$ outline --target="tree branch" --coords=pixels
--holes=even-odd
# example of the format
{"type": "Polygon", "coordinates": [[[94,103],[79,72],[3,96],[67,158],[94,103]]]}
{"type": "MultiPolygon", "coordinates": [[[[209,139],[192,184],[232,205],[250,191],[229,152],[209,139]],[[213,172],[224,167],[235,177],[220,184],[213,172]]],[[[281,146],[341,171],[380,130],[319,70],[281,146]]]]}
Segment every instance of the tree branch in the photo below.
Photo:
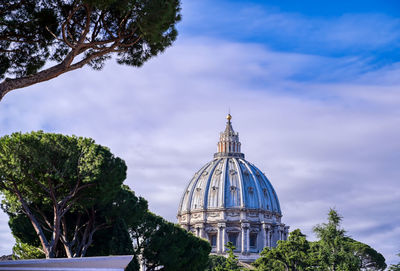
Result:
{"type": "Polygon", "coordinates": [[[104,20],[104,15],[101,19],[102,23],[103,26],[106,32],[106,33],[110,35],[111,39],[115,39],[118,37],[114,36],[114,35],[110,29],[108,28],[107,24],[104,20]]]}
{"type": "Polygon", "coordinates": [[[90,21],[91,9],[89,5],[85,4],[83,5],[86,11],[86,20],[84,29],[78,41],[78,44],[82,44],[84,41],[86,37],[86,36],[89,32],[90,28],[90,24],[91,20],[90,21]]]}
{"type": "Polygon", "coordinates": [[[103,9],[100,13],[100,14],[97,19],[93,28],[93,29],[91,37],[91,42],[94,42],[96,38],[100,31],[101,27],[99,27],[101,22],[101,17],[105,15],[104,14],[103,9]]]}
{"type": "Polygon", "coordinates": [[[48,227],[47,230],[51,232],[52,232],[52,226],[47,217],[43,212],[41,209],[36,206],[35,211],[39,213],[42,216],[43,220],[48,227]]]}

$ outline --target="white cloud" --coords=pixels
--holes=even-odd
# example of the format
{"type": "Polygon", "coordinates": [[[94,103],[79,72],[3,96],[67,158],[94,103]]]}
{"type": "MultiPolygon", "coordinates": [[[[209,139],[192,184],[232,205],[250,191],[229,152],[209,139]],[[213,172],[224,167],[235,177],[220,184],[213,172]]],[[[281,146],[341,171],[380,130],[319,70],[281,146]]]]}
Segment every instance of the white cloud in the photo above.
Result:
{"type": "MultiPolygon", "coordinates": [[[[296,81],[293,76],[311,68],[317,72],[319,67],[330,67],[327,71],[337,72],[337,67],[349,59],[332,59],[305,55],[274,52],[253,44],[239,44],[206,39],[195,39],[180,42],[163,55],[152,60],[139,70],[109,63],[101,73],[86,69],[61,76],[57,79],[8,94],[0,104],[0,135],[12,132],[38,130],[92,137],[99,143],[110,147],[112,152],[126,160],[129,167],[127,182],[136,193],[145,197],[153,211],[173,221],[182,191],[194,173],[211,158],[215,150],[219,132],[224,129],[226,111],[231,107],[234,128],[240,132],[243,149],[247,158],[267,174],[277,191],[284,214],[283,220],[294,229],[299,227],[312,238],[311,227],[325,221],[328,209],[335,206],[344,217],[344,226],[352,236],[371,245],[392,261],[400,247],[396,240],[400,239],[399,193],[400,129],[400,100],[399,85],[392,81],[384,84],[378,72],[337,83],[323,83],[312,80],[296,81]]],[[[9,253],[13,240],[6,229],[7,218],[0,216],[0,236],[10,236],[0,249],[0,253],[9,253]]],[[[355,75],[365,68],[354,66],[355,75]]]]}

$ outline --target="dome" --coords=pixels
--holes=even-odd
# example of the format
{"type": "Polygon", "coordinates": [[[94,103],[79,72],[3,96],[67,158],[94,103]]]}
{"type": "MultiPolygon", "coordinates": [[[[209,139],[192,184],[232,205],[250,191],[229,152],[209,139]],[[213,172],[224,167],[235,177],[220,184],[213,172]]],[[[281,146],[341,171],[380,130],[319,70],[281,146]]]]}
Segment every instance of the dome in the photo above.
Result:
{"type": "Polygon", "coordinates": [[[225,156],[227,157],[223,157],[215,158],[204,166],[194,175],[183,194],[179,210],[180,214],[198,210],[225,208],[227,209],[234,208],[255,209],[269,211],[273,213],[281,214],[281,212],[278,198],[274,189],[265,175],[254,165],[242,158],[225,156]]]}
{"type": "Polygon", "coordinates": [[[232,116],[228,113],[225,131],[220,133],[220,139],[217,145],[217,150],[212,160],[203,166],[192,178],[183,193],[178,210],[178,223],[187,230],[192,232],[197,236],[209,240],[212,247],[212,253],[220,255],[226,255],[225,245],[229,240],[236,248],[235,253],[241,261],[251,262],[258,258],[260,253],[264,247],[275,247],[278,240],[286,240],[289,227],[280,222],[282,215],[278,198],[273,186],[262,171],[253,164],[245,160],[245,156],[241,151],[241,146],[238,133],[234,131],[231,122],[232,116]]]}
{"type": "Polygon", "coordinates": [[[229,209],[230,208],[254,209],[267,211],[281,215],[279,201],[275,191],[267,177],[254,165],[244,159],[244,154],[240,152],[241,145],[238,133],[234,132],[231,121],[232,117],[229,113],[227,119],[227,123],[225,131],[221,133],[217,151],[214,155],[214,159],[202,167],[192,178],[182,196],[179,208],[178,213],[181,214],[197,210],[203,210],[223,208],[229,209]]]}

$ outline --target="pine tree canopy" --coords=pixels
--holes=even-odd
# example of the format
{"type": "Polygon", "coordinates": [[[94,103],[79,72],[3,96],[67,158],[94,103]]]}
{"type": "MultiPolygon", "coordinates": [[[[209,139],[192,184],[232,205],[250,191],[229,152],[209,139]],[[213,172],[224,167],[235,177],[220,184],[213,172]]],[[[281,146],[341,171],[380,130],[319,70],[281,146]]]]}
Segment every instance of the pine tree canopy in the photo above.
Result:
{"type": "Polygon", "coordinates": [[[133,66],[140,66],[147,60],[165,50],[178,37],[175,25],[181,18],[179,0],[9,0],[0,2],[0,79],[4,79],[0,84],[0,100],[9,91],[52,79],[62,74],[88,65],[95,69],[101,69],[107,59],[114,55],[118,63],[133,66]]]}

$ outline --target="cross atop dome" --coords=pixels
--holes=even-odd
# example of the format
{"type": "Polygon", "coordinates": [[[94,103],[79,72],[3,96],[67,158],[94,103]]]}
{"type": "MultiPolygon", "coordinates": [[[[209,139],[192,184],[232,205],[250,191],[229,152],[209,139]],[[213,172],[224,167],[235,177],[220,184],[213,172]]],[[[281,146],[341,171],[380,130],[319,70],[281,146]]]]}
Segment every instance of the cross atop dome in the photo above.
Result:
{"type": "Polygon", "coordinates": [[[239,134],[235,132],[234,132],[231,121],[232,117],[229,113],[226,118],[227,120],[225,131],[220,133],[220,139],[217,145],[217,153],[213,154],[215,158],[220,157],[237,157],[244,158],[244,154],[242,153],[241,152],[241,144],[239,140],[239,134]]]}
{"type": "Polygon", "coordinates": [[[227,120],[226,128],[224,133],[230,135],[230,134],[234,135],[234,133],[231,123],[232,116],[229,113],[226,118],[227,120]]]}

